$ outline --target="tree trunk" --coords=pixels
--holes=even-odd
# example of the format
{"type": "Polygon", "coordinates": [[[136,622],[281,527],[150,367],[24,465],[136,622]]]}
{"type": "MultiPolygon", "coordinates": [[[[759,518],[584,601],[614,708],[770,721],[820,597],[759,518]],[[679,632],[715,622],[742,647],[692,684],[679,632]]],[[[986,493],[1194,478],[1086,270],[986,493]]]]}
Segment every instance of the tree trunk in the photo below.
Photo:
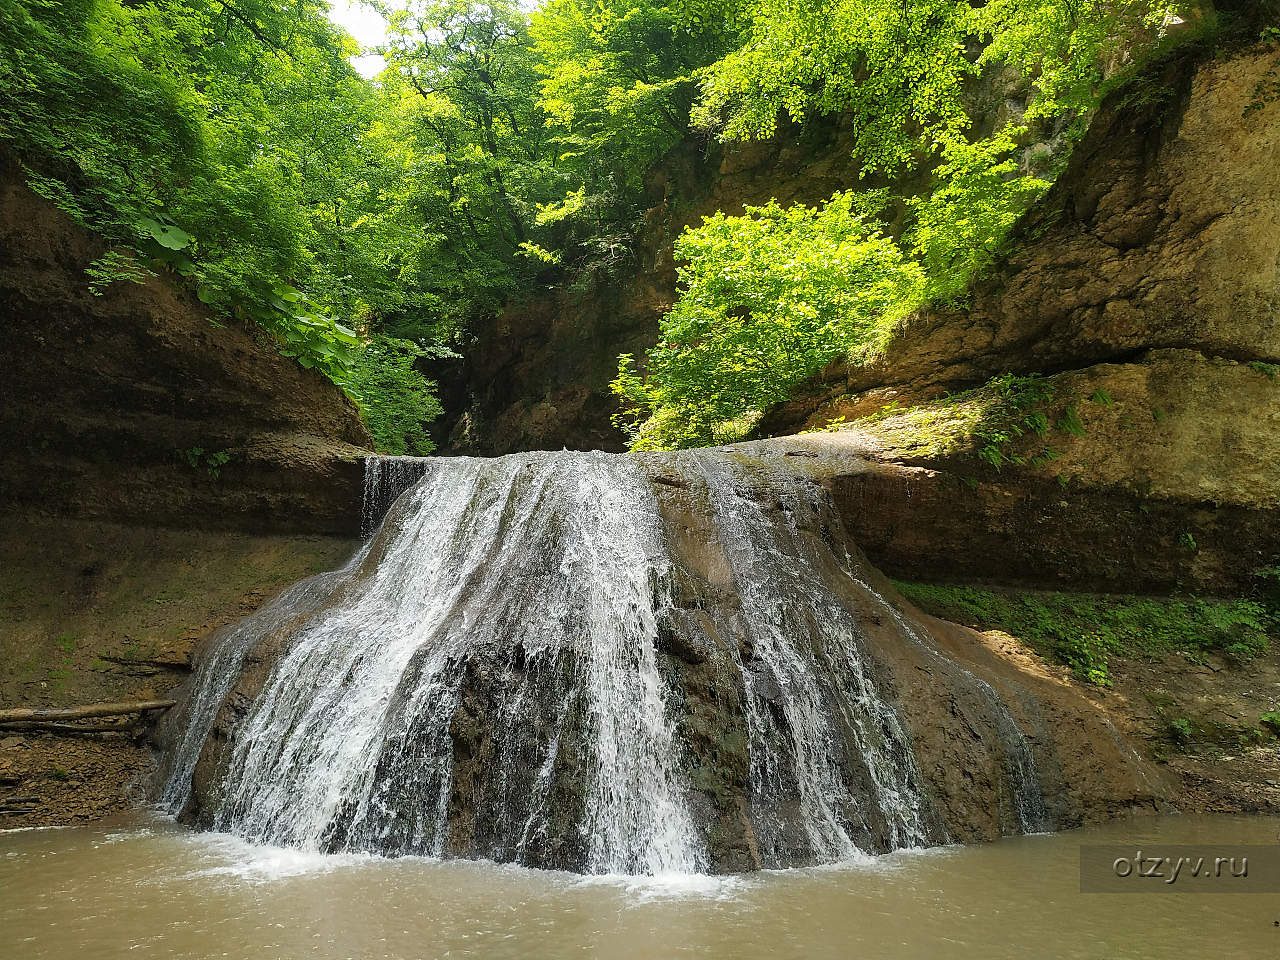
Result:
{"type": "Polygon", "coordinates": [[[175,705],[175,700],[152,700],[144,701],[96,704],[64,708],[21,708],[0,710],[0,725],[15,722],[46,721],[59,721],[141,714],[148,711],[167,709],[175,705]]]}

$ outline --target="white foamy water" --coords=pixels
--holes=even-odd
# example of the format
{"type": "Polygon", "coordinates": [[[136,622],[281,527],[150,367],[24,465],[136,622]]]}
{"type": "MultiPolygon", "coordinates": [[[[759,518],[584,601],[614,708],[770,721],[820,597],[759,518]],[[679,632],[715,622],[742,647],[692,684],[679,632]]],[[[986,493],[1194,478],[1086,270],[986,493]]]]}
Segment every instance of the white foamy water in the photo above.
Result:
{"type": "MultiPolygon", "coordinates": [[[[561,745],[559,724],[570,711],[584,714],[592,760],[581,820],[589,870],[608,873],[696,872],[702,864],[676,775],[672,730],[653,643],[657,611],[667,604],[668,569],[654,494],[632,460],[600,453],[422,461],[424,475],[378,533],[375,566],[343,587],[343,598],[316,615],[293,637],[245,721],[223,779],[223,801],[213,825],[260,842],[318,850],[334,848],[443,855],[454,764],[453,728],[469,678],[468,665],[481,656],[503,665],[518,657],[524,666],[492,705],[498,780],[532,749],[542,773],[533,783],[498,784],[494,815],[518,858],[541,839],[552,770],[561,745]]],[[[171,786],[171,801],[185,801],[180,784],[195,762],[190,752],[171,786]]]]}

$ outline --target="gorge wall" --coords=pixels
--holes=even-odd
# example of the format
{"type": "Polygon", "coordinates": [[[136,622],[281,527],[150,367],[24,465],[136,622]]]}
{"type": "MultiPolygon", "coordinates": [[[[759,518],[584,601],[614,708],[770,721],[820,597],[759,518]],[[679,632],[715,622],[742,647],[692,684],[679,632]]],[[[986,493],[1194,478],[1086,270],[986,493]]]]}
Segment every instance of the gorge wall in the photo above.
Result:
{"type": "Polygon", "coordinates": [[[1076,583],[1103,589],[1237,588],[1279,555],[1280,457],[1280,171],[1280,103],[1269,93],[1280,73],[1280,51],[1274,43],[1207,60],[1192,52],[1175,58],[1113,97],[1099,115],[1063,177],[1020,227],[1007,262],[973,288],[965,308],[925,310],[907,319],[878,360],[862,366],[833,364],[803,395],[769,413],[763,431],[786,432],[844,421],[894,479],[853,481],[848,492],[849,521],[873,555],[891,569],[910,565],[922,576],[1076,583]],[[1043,376],[1045,435],[1010,436],[999,471],[978,455],[992,443],[989,415],[966,425],[956,393],[1009,373],[1043,376]],[[912,487],[911,509],[899,511],[895,484],[912,487]],[[986,570],[980,557],[995,552],[1008,566],[986,570]],[[910,529],[928,529],[932,550],[910,536],[910,529]]]}
{"type": "Polygon", "coordinates": [[[372,443],[353,405],[328,380],[281,355],[265,336],[238,325],[215,326],[193,294],[160,276],[140,285],[117,280],[98,297],[90,293],[85,268],[107,250],[103,242],[29,190],[16,168],[0,165],[0,312],[6,321],[0,356],[6,372],[0,393],[0,512],[206,528],[354,535],[350,507],[361,483],[359,457],[372,443]]]}
{"type": "MultiPolygon", "coordinates": [[[[0,706],[53,706],[162,697],[188,673],[191,648],[208,631],[244,615],[289,583],[340,563],[358,534],[363,455],[371,443],[354,407],[329,381],[284,356],[261,336],[238,326],[215,326],[192,295],[161,276],[141,285],[117,282],[94,298],[84,269],[105,250],[102,242],[29,190],[17,168],[0,165],[0,366],[0,656],[0,706]]],[[[150,753],[126,735],[58,739],[0,730],[0,826],[71,822],[124,806],[150,753]],[[27,798],[15,808],[7,798],[27,798]]]]}

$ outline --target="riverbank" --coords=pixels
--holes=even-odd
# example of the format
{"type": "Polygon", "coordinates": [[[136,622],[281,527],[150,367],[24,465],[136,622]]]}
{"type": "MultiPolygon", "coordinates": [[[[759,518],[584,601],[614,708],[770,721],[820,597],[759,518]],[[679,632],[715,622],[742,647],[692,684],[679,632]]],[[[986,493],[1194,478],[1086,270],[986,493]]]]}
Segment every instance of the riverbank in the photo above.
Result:
{"type": "Polygon", "coordinates": [[[927,612],[974,628],[992,652],[1027,671],[1050,676],[1090,702],[1144,758],[1152,760],[1177,788],[1176,809],[1184,813],[1280,814],[1280,730],[1274,723],[1280,702],[1280,640],[1275,635],[1275,623],[1257,601],[1059,593],[1010,589],[899,583],[902,592],[927,612]],[[1255,616],[1263,629],[1252,628],[1255,616]]]}
{"type": "MultiPolygon", "coordinates": [[[[188,675],[193,648],[212,630],[246,616],[290,583],[341,564],[352,548],[352,541],[338,537],[199,532],[69,520],[10,520],[0,530],[0,555],[14,560],[0,565],[0,705],[44,707],[164,697],[188,675]]],[[[134,734],[114,733],[65,736],[0,729],[0,828],[91,822],[137,804],[152,761],[152,751],[134,734]]]]}

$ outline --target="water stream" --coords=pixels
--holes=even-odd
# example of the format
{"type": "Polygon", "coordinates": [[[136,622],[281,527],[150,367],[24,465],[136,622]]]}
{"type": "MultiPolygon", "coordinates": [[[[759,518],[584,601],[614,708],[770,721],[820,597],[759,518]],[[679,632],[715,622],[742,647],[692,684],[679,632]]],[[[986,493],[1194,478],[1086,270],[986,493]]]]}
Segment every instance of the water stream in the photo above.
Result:
{"type": "Polygon", "coordinates": [[[1080,894],[1078,852],[1082,843],[1275,843],[1280,821],[1262,818],[1147,818],[1061,834],[1011,838],[992,844],[904,852],[861,863],[723,877],[591,877],[478,862],[313,854],[291,849],[254,846],[227,834],[195,834],[170,823],[132,822],[86,828],[0,833],[0,957],[12,960],[225,958],[231,960],[304,957],[310,960],[541,960],[658,958],[847,960],[857,956],[889,960],[1093,960],[1167,960],[1172,957],[1275,957],[1277,896],[1170,893],[1080,894]]]}

